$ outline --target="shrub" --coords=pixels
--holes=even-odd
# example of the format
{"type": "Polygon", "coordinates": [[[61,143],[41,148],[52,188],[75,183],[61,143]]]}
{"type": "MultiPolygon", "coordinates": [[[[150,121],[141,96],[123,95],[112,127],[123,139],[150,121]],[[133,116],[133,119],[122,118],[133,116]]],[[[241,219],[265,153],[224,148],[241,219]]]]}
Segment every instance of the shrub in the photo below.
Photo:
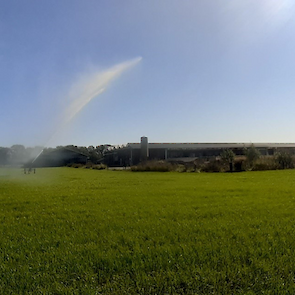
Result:
{"type": "Polygon", "coordinates": [[[178,164],[176,167],[175,171],[178,172],[186,172],[187,171],[186,166],[182,164],[178,164]]]}
{"type": "Polygon", "coordinates": [[[196,172],[196,169],[195,168],[191,166],[187,166],[186,168],[186,172],[192,173],[190,172],[196,172]]]}
{"type": "Polygon", "coordinates": [[[204,163],[201,169],[201,171],[206,172],[221,172],[225,171],[225,169],[223,161],[218,160],[214,159],[204,163]]]}
{"type": "Polygon", "coordinates": [[[234,161],[234,171],[238,172],[246,170],[245,169],[245,161],[242,159],[238,159],[234,161]]]}
{"type": "Polygon", "coordinates": [[[148,162],[141,163],[135,166],[133,166],[131,167],[131,171],[138,172],[148,171],[163,172],[173,171],[174,170],[174,166],[171,163],[163,161],[146,161],[148,162]]]}
{"type": "Polygon", "coordinates": [[[206,162],[204,159],[196,159],[193,163],[194,167],[193,168],[195,172],[201,172],[201,171],[203,167],[206,162]]]}
{"type": "Polygon", "coordinates": [[[88,169],[92,168],[94,165],[92,162],[87,162],[85,166],[84,167],[88,169]]]}
{"type": "Polygon", "coordinates": [[[103,164],[95,164],[97,165],[94,165],[93,164],[92,169],[97,170],[104,170],[108,168],[107,165],[103,164]]]}
{"type": "Polygon", "coordinates": [[[68,167],[76,168],[80,168],[84,167],[84,165],[79,163],[73,163],[72,165],[71,163],[71,166],[68,167]]]}
{"type": "Polygon", "coordinates": [[[274,157],[272,156],[264,156],[266,157],[261,157],[256,161],[251,170],[256,171],[273,170],[275,170],[279,168],[277,163],[276,162],[274,157]]]}
{"type": "Polygon", "coordinates": [[[286,152],[279,152],[275,154],[275,160],[278,165],[279,169],[289,169],[294,168],[294,163],[293,158],[291,154],[286,152]]]}

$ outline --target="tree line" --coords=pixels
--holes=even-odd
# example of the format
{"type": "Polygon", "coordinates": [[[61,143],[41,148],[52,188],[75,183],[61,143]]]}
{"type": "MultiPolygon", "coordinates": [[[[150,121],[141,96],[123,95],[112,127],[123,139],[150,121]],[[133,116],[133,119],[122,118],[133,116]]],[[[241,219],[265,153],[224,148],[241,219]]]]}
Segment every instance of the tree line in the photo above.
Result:
{"type": "Polygon", "coordinates": [[[10,147],[0,147],[0,165],[7,165],[16,166],[23,165],[32,161],[41,153],[49,153],[53,151],[58,149],[65,148],[73,151],[78,152],[87,156],[91,162],[96,163],[102,159],[107,151],[112,151],[110,150],[121,148],[121,146],[114,146],[107,144],[95,146],[87,146],[89,147],[81,146],[70,145],[64,146],[58,146],[55,148],[44,148],[40,146],[31,147],[27,147],[17,144],[10,147]]]}

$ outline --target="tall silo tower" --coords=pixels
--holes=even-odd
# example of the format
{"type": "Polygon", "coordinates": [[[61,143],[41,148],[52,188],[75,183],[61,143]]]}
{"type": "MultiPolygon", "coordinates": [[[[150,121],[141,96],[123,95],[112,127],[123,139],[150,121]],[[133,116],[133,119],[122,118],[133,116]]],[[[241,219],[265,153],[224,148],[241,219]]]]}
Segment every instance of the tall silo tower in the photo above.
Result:
{"type": "Polygon", "coordinates": [[[142,138],[141,136],[141,158],[140,156],[141,162],[147,161],[147,160],[149,156],[148,142],[148,138],[143,136],[142,138]]]}

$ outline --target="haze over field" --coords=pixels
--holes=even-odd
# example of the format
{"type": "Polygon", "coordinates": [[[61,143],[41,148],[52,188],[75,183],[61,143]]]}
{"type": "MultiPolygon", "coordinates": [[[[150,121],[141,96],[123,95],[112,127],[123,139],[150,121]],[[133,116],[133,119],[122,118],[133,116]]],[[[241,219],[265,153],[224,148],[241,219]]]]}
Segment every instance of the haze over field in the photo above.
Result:
{"type": "Polygon", "coordinates": [[[71,144],[87,146],[105,143],[117,144],[139,141],[140,136],[147,135],[150,142],[295,142],[294,94],[295,58],[295,8],[293,0],[205,1],[126,1],[66,0],[55,3],[36,1],[13,1],[0,1],[0,77],[1,109],[0,146],[10,146],[17,143],[28,146],[48,144],[52,146],[71,144]],[[72,117],[70,124],[63,123],[72,117]],[[137,58],[142,57],[141,63],[137,58]]]}

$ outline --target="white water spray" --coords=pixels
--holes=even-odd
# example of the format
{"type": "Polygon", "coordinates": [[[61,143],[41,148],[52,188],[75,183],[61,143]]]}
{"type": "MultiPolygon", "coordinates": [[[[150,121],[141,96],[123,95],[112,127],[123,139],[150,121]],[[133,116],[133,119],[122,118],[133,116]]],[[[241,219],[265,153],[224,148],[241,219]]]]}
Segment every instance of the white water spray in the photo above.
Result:
{"type": "Polygon", "coordinates": [[[117,78],[125,71],[140,62],[142,58],[140,57],[135,59],[124,62],[114,66],[102,72],[96,73],[87,81],[83,83],[79,83],[80,85],[76,85],[75,89],[77,94],[76,94],[71,97],[71,101],[70,105],[66,111],[64,119],[64,124],[65,124],[72,120],[91,100],[99,95],[104,92],[113,80],[117,78]]]}
{"type": "MultiPolygon", "coordinates": [[[[61,121],[59,125],[60,128],[54,132],[45,145],[46,146],[48,145],[59,131],[61,127],[62,128],[72,120],[92,99],[98,96],[104,92],[109,86],[111,82],[117,78],[125,71],[139,63],[143,59],[140,57],[118,64],[112,67],[101,72],[97,72],[92,75],[87,81],[76,83],[74,86],[75,90],[74,94],[69,94],[70,100],[70,104],[66,110],[61,121]]],[[[31,162],[34,163],[38,157],[42,154],[43,150],[35,157],[35,159],[31,162]]]]}

